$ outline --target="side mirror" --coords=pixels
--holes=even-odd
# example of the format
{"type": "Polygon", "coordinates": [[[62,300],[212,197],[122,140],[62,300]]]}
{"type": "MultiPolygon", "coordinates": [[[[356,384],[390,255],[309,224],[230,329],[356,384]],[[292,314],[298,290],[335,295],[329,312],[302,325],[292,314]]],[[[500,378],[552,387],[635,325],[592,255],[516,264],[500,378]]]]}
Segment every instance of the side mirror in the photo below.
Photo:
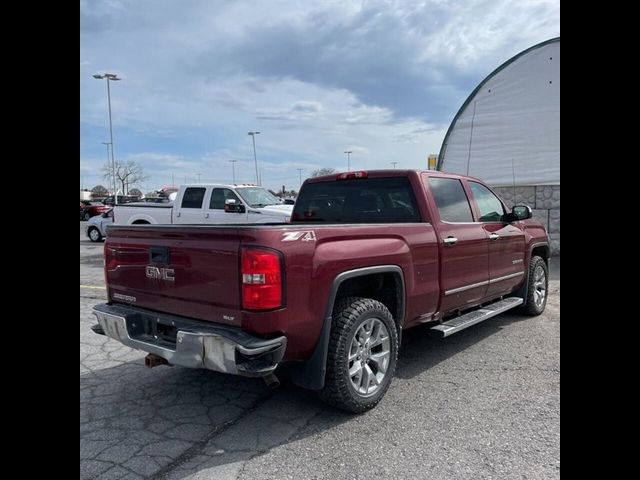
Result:
{"type": "Polygon", "coordinates": [[[244,213],[245,211],[245,206],[233,199],[226,199],[225,202],[224,209],[225,213],[244,213]]]}
{"type": "Polygon", "coordinates": [[[525,220],[533,217],[533,213],[531,207],[527,205],[515,205],[512,209],[511,217],[512,217],[514,222],[515,221],[525,220]]]}

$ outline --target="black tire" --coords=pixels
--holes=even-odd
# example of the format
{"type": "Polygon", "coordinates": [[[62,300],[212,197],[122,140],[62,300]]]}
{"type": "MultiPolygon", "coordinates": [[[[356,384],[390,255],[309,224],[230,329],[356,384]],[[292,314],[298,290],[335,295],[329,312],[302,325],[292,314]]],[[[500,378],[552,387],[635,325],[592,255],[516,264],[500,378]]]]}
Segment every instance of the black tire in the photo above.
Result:
{"type": "Polygon", "coordinates": [[[102,235],[97,227],[90,227],[87,233],[88,236],[91,241],[95,243],[102,241],[102,235]]]}
{"type": "Polygon", "coordinates": [[[525,315],[536,316],[542,314],[546,306],[548,295],[548,284],[549,278],[547,262],[541,257],[537,256],[533,256],[529,264],[527,289],[525,299],[527,304],[521,310],[525,315]],[[544,277],[542,281],[538,278],[540,272],[543,272],[544,277]],[[540,302],[540,295],[544,296],[540,302]]]}
{"type": "MultiPolygon", "coordinates": [[[[398,352],[398,337],[396,324],[391,314],[385,305],[374,299],[355,297],[340,298],[334,308],[328,352],[325,384],[319,393],[323,401],[337,408],[354,413],[362,413],[376,406],[385,394],[391,383],[395,370],[398,352]],[[387,330],[389,342],[389,359],[384,376],[371,395],[363,395],[357,392],[349,373],[349,352],[356,333],[365,322],[372,319],[380,320],[387,330]]],[[[371,347],[368,357],[374,351],[371,347]]]]}
{"type": "Polygon", "coordinates": [[[87,212],[85,212],[84,215],[84,220],[87,221],[91,218],[91,215],[87,212]]]}

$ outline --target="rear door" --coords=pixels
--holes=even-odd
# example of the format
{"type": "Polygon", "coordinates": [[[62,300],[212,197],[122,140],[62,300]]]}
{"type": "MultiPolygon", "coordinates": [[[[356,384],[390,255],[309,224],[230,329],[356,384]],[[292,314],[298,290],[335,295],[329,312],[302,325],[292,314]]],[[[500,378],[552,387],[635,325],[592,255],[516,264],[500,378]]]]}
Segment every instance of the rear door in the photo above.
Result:
{"type": "Polygon", "coordinates": [[[174,207],[173,216],[173,223],[178,224],[202,224],[204,216],[204,202],[206,194],[206,187],[187,187],[184,191],[180,199],[174,207]]]}
{"type": "Polygon", "coordinates": [[[441,236],[440,256],[441,262],[441,287],[443,291],[440,311],[444,313],[464,307],[485,297],[489,280],[489,259],[487,235],[484,230],[482,224],[475,222],[470,203],[461,180],[449,177],[425,176],[431,200],[436,207],[436,218],[434,219],[441,236]]]}
{"type": "Polygon", "coordinates": [[[479,220],[489,239],[489,286],[486,295],[498,295],[510,292],[521,283],[524,277],[524,264],[525,242],[523,227],[520,222],[507,223],[503,220],[506,213],[503,203],[490,189],[478,182],[468,180],[468,184],[471,191],[479,220]]]}

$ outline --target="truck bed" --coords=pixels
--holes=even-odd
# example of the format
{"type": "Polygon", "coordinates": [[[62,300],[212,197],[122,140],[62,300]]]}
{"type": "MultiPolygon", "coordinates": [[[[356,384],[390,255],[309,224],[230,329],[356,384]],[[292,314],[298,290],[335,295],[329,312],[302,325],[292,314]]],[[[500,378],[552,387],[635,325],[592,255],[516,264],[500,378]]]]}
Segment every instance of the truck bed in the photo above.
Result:
{"type": "Polygon", "coordinates": [[[406,312],[408,322],[425,318],[435,311],[438,301],[438,249],[433,226],[424,223],[364,224],[351,225],[337,224],[297,223],[293,224],[235,225],[111,225],[105,247],[105,269],[109,301],[221,324],[240,327],[245,331],[265,338],[283,334],[289,337],[288,357],[305,357],[313,348],[326,313],[326,307],[336,275],[345,271],[375,265],[397,265],[404,271],[407,294],[413,297],[410,310],[406,312]],[[263,312],[244,311],[241,304],[240,248],[255,245],[282,252],[284,260],[284,308],[263,312]],[[152,267],[151,277],[161,277],[163,273],[152,269],[171,268],[173,280],[149,277],[147,267],[152,267]],[[418,238],[429,241],[412,252],[418,238]]]}

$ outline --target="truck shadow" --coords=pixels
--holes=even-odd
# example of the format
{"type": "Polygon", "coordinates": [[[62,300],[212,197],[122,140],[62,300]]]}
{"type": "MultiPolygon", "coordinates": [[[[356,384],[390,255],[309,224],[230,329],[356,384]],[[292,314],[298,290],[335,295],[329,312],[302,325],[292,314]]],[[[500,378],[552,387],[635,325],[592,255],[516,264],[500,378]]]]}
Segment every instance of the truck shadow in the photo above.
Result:
{"type": "MultiPolygon", "coordinates": [[[[88,479],[103,475],[136,474],[145,477],[180,478],[203,471],[214,476],[219,468],[240,469],[245,461],[268,453],[272,448],[329,430],[345,422],[353,423],[355,428],[385,414],[385,408],[392,408],[383,402],[375,409],[362,415],[351,415],[326,406],[315,394],[287,383],[274,393],[260,380],[224,375],[209,371],[172,367],[144,368],[142,356],[134,361],[117,362],[117,354],[131,359],[130,350],[108,341],[100,349],[99,358],[106,354],[117,365],[84,373],[80,377],[80,428],[81,478],[88,479]]],[[[498,316],[446,339],[429,338],[424,326],[405,331],[396,376],[403,379],[413,378],[476,343],[492,335],[508,324],[528,319],[517,315],[508,314],[498,316]]]]}
{"type": "Polygon", "coordinates": [[[511,313],[503,313],[445,338],[438,338],[430,336],[427,325],[418,326],[404,332],[395,375],[400,378],[409,379],[426,371],[473,345],[498,332],[505,326],[515,322],[525,321],[532,317],[511,313]]]}

